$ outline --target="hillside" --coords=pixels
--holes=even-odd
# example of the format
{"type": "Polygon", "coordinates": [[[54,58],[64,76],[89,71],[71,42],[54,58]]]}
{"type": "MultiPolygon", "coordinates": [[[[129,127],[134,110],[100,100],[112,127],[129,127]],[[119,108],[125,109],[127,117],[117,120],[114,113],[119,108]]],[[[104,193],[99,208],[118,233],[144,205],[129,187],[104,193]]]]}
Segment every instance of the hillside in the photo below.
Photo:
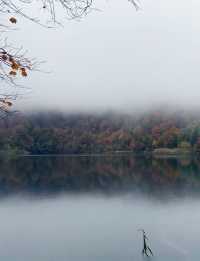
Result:
{"type": "Polygon", "coordinates": [[[164,148],[199,152],[200,148],[200,116],[196,113],[151,111],[139,114],[117,114],[113,113],[95,114],[67,114],[51,112],[44,112],[24,115],[16,114],[9,118],[1,121],[0,126],[0,147],[2,152],[9,151],[26,154],[70,154],[95,153],[116,152],[129,151],[137,153],[143,152],[160,151],[164,148]]]}

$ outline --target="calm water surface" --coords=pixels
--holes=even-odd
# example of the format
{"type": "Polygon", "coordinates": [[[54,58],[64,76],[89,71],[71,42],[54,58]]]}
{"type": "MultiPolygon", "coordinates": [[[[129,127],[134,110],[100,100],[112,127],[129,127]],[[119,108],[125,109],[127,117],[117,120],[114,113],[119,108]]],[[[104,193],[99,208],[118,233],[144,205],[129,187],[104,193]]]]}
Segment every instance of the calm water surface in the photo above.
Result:
{"type": "Polygon", "coordinates": [[[59,260],[72,261],[99,261],[158,260],[167,261],[188,260],[192,261],[200,260],[200,161],[196,159],[154,159],[134,158],[130,155],[127,156],[87,157],[28,157],[15,160],[0,160],[0,189],[1,193],[0,208],[0,260],[31,261],[59,260]],[[142,234],[137,230],[144,227],[149,237],[149,243],[155,256],[150,259],[141,257],[142,243],[142,234]]]}

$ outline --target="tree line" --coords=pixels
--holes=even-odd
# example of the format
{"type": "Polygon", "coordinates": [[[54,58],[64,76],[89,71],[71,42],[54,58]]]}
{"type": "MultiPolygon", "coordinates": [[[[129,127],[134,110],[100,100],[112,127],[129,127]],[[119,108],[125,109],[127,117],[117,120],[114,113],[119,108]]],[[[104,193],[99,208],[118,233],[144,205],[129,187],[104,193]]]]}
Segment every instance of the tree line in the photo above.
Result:
{"type": "Polygon", "coordinates": [[[68,114],[47,112],[23,115],[16,115],[5,119],[0,122],[0,152],[8,151],[25,154],[72,154],[122,152],[128,151],[137,153],[146,152],[150,152],[156,149],[165,148],[179,148],[188,150],[192,150],[196,152],[200,151],[200,120],[198,114],[176,113],[167,113],[155,111],[138,115],[109,113],[95,114],[68,114]]]}

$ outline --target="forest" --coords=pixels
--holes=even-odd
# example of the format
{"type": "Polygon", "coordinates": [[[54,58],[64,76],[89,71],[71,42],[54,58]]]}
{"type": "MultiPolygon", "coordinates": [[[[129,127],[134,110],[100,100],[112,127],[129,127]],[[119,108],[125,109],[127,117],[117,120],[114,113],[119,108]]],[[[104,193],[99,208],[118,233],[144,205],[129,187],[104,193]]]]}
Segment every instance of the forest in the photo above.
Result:
{"type": "Polygon", "coordinates": [[[139,114],[135,113],[116,113],[112,112],[95,114],[89,113],[74,113],[46,112],[28,113],[24,115],[17,113],[0,121],[0,149],[2,155],[8,153],[15,154],[37,155],[44,154],[91,154],[110,153],[127,152],[140,153],[157,152],[162,154],[162,150],[171,150],[200,153],[200,118],[198,113],[190,112],[167,112],[160,110],[155,111],[145,112],[139,114]]]}

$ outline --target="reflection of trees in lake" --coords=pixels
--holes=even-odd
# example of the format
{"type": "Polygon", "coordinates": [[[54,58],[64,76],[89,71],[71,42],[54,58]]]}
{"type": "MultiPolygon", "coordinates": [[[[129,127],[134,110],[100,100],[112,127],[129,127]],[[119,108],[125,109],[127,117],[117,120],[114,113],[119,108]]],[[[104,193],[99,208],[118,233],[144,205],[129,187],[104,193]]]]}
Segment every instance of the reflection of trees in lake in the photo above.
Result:
{"type": "Polygon", "coordinates": [[[21,192],[19,191],[41,192],[84,191],[97,191],[115,192],[136,191],[158,195],[174,194],[199,189],[200,185],[200,162],[195,159],[154,159],[134,158],[131,156],[116,156],[94,157],[24,157],[8,161],[1,159],[0,180],[0,187],[2,192],[21,192]]]}

